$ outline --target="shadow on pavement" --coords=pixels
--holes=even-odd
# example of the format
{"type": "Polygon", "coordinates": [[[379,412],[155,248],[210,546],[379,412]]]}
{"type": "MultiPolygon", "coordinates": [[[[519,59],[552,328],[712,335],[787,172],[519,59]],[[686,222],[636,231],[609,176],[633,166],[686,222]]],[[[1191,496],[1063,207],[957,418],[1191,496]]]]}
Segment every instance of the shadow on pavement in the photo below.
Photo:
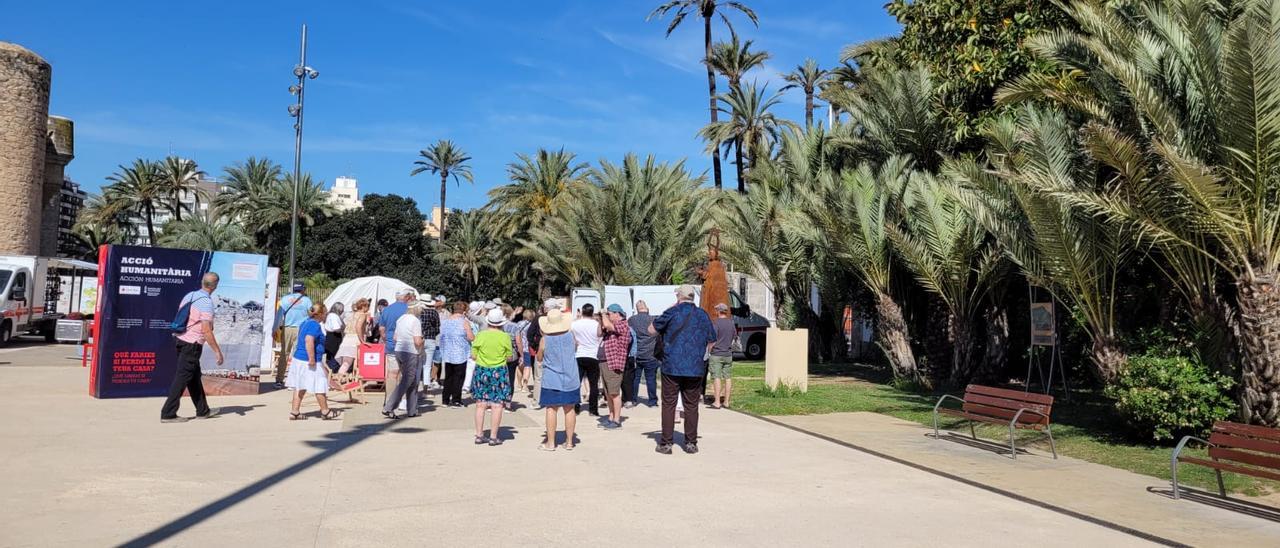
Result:
{"type": "MultiPolygon", "coordinates": [[[[1280,508],[1275,508],[1237,499],[1225,498],[1216,494],[1179,485],[1179,491],[1181,499],[1210,506],[1232,512],[1280,523],[1280,508]]],[[[1147,488],[1147,492],[1172,499],[1173,493],[1171,488],[1151,486],[1147,488]]]]}
{"type": "Polygon", "coordinates": [[[126,547],[140,547],[158,544],[189,528],[194,526],[239,503],[248,499],[306,469],[320,463],[357,444],[388,429],[392,423],[386,422],[378,424],[360,425],[350,430],[326,434],[322,440],[308,441],[307,444],[321,450],[316,454],[287,467],[206,505],[196,509],[153,530],[122,544],[126,547]]]}

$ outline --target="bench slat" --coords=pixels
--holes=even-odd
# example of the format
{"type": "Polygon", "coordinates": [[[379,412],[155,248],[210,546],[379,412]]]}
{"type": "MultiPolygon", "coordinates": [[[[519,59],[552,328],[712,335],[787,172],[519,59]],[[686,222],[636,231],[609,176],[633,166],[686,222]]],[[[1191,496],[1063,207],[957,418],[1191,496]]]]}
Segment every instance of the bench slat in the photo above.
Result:
{"type": "Polygon", "coordinates": [[[1209,448],[1208,452],[1209,456],[1221,460],[1227,460],[1246,463],[1257,466],[1276,470],[1280,470],[1280,457],[1242,451],[1233,449],[1215,448],[1209,448]]]}
{"type": "MultiPolygon", "coordinates": [[[[1026,408],[1037,411],[1042,413],[1049,414],[1051,408],[1048,406],[1032,402],[1019,401],[982,395],[966,393],[963,401],[983,405],[988,407],[1005,409],[1015,411],[1026,408]]],[[[1012,418],[1012,413],[1008,416],[1012,418]]]]}
{"type": "MultiPolygon", "coordinates": [[[[1018,410],[1011,409],[992,407],[976,403],[967,402],[961,407],[964,411],[976,414],[1001,418],[1006,422],[1012,419],[1018,410]]],[[[1035,423],[1046,422],[1043,417],[1030,413],[1023,413],[1019,419],[1019,423],[1035,423]]]]}
{"type": "Polygon", "coordinates": [[[1275,455],[1280,455],[1280,442],[1276,442],[1233,435],[1221,432],[1215,432],[1210,436],[1209,441],[1211,444],[1227,448],[1245,449],[1275,455]]]}
{"type": "MultiPolygon", "coordinates": [[[[980,422],[1003,425],[1008,425],[1010,419],[1004,419],[952,409],[940,408],[939,413],[958,417],[980,422]]],[[[1039,430],[1043,429],[1043,424],[1037,423],[1023,423],[1021,421],[1014,426],[1018,428],[1039,430]]]]}
{"type": "Polygon", "coordinates": [[[1052,407],[1054,397],[1050,395],[984,386],[983,385],[969,384],[966,389],[966,393],[971,393],[994,397],[1020,401],[1024,401],[1052,407]]]}
{"type": "Polygon", "coordinates": [[[1280,473],[1237,465],[1223,462],[1219,462],[1191,457],[1187,457],[1179,456],[1179,461],[1191,463],[1235,473],[1250,475],[1275,480],[1280,480],[1280,473]]]}
{"type": "Polygon", "coordinates": [[[1235,435],[1274,441],[1280,442],[1280,429],[1273,428],[1262,426],[1249,425],[1227,421],[1219,421],[1213,426],[1213,431],[1227,433],[1235,435]]]}

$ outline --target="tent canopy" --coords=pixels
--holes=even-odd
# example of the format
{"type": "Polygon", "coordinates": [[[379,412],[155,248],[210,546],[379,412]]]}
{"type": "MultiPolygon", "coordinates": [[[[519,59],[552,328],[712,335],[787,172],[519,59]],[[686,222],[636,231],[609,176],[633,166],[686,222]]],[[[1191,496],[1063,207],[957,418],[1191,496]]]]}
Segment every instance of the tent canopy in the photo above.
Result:
{"type": "Polygon", "coordinates": [[[354,302],[361,298],[370,298],[371,309],[379,299],[384,299],[388,302],[394,302],[396,292],[405,289],[417,292],[413,287],[399,280],[391,278],[378,276],[353,279],[336,287],[325,300],[326,307],[332,307],[333,303],[342,302],[349,311],[354,302]]]}

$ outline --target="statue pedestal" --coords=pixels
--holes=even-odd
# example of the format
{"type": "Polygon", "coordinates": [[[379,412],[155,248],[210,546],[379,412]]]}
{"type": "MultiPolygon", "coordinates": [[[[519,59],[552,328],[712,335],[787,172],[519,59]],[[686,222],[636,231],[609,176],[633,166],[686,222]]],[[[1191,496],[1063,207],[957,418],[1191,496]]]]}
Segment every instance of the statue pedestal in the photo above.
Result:
{"type": "Polygon", "coordinates": [[[776,328],[769,328],[766,333],[765,370],[765,385],[776,390],[780,383],[807,393],[808,384],[808,329],[783,330],[776,328]]]}

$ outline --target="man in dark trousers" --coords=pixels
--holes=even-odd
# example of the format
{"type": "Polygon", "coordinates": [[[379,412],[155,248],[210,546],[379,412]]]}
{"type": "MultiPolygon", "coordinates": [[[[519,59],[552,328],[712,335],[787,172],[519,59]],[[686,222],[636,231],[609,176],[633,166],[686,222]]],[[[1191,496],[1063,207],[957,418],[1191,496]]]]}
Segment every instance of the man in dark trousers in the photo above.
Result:
{"type": "Polygon", "coordinates": [[[200,362],[204,344],[208,344],[215,354],[217,365],[223,365],[224,357],[214,334],[214,306],[211,295],[219,284],[219,276],[211,271],[202,276],[201,289],[188,293],[179,304],[179,309],[190,303],[188,319],[185,331],[176,337],[177,359],[176,372],[161,414],[161,423],[184,422],[190,419],[177,416],[183,391],[188,391],[196,409],[196,418],[205,419],[219,415],[219,409],[208,407],[202,384],[200,362]]]}
{"type": "Polygon", "coordinates": [[[661,368],[662,374],[662,399],[661,414],[662,434],[655,451],[661,454],[670,454],[672,450],[677,397],[683,400],[684,412],[685,452],[691,454],[698,453],[697,437],[698,412],[707,364],[705,358],[717,338],[710,318],[705,311],[694,304],[695,290],[692,285],[682,285],[677,290],[677,304],[655,319],[649,329],[650,334],[662,336],[664,351],[661,368]]]}

